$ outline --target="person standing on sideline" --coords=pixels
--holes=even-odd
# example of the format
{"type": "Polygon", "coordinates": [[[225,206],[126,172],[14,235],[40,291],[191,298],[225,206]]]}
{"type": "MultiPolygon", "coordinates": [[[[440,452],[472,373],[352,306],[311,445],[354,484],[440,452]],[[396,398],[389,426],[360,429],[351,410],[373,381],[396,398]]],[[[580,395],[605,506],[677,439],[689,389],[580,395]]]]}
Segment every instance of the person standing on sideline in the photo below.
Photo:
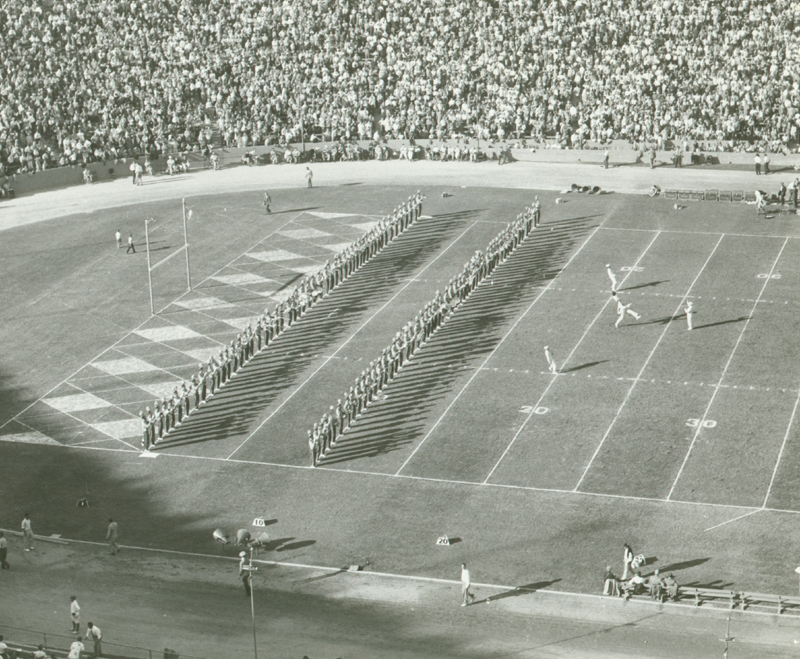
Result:
{"type": "Polygon", "coordinates": [[[777,194],[778,200],[781,206],[784,205],[786,196],[787,189],[784,183],[782,181],[777,194]]]}
{"type": "Polygon", "coordinates": [[[21,525],[22,532],[23,534],[24,548],[25,552],[33,550],[33,534],[31,525],[30,514],[26,512],[21,525]]]}
{"type": "Polygon", "coordinates": [[[87,631],[85,637],[87,639],[92,638],[94,645],[94,650],[93,657],[101,657],[102,650],[101,645],[101,639],[102,637],[100,628],[91,622],[87,622],[87,631]]]}
{"type": "Polygon", "coordinates": [[[754,158],[754,162],[755,172],[756,176],[761,174],[761,158],[759,153],[757,153],[754,158]]]}
{"type": "Polygon", "coordinates": [[[109,525],[108,523],[106,539],[108,541],[111,551],[112,556],[119,553],[119,548],[116,543],[118,535],[118,524],[110,516],[108,519],[109,525]]]}
{"type": "Polygon", "coordinates": [[[638,321],[641,317],[639,314],[631,309],[632,304],[630,303],[626,305],[622,303],[616,295],[612,295],[613,299],[616,301],[617,307],[618,318],[615,324],[615,328],[619,327],[626,313],[631,316],[638,321]]]}
{"type": "Polygon", "coordinates": [[[609,167],[609,163],[610,155],[608,149],[605,149],[603,156],[603,163],[604,169],[608,169],[609,167]]]}
{"type": "Polygon", "coordinates": [[[463,601],[461,606],[465,607],[475,599],[475,595],[470,592],[471,580],[470,573],[465,563],[461,563],[461,577],[463,601]]]}
{"type": "Polygon", "coordinates": [[[312,181],[313,177],[313,172],[309,169],[311,168],[307,167],[305,177],[307,181],[307,185],[308,189],[313,187],[312,181]]]}
{"type": "Polygon", "coordinates": [[[74,595],[70,597],[70,618],[72,626],[72,634],[78,634],[80,630],[80,606],[75,596],[74,595]]]}
{"type": "Polygon", "coordinates": [[[651,146],[649,154],[650,169],[654,169],[655,165],[656,155],[656,151],[655,146],[651,146]]]}
{"type": "Polygon", "coordinates": [[[693,321],[693,315],[695,312],[693,308],[693,302],[691,301],[687,301],[685,309],[684,309],[686,317],[688,330],[691,331],[693,327],[692,323],[693,321]]]}
{"type": "Polygon", "coordinates": [[[271,210],[270,206],[271,202],[271,198],[268,192],[264,192],[264,199],[262,203],[264,204],[266,214],[271,214],[271,210]]]}
{"type": "Polygon", "coordinates": [[[4,533],[0,530],[0,569],[10,569],[10,566],[6,559],[7,555],[8,547],[6,538],[4,537],[4,533]]]}
{"type": "Polygon", "coordinates": [[[245,564],[247,558],[247,554],[244,550],[239,553],[240,558],[238,575],[242,582],[245,590],[246,597],[250,597],[251,593],[251,586],[250,584],[251,572],[245,564]]]}
{"type": "Polygon", "coordinates": [[[77,638],[71,645],[66,659],[80,659],[81,655],[85,648],[84,644],[77,638]]]}
{"type": "Polygon", "coordinates": [[[610,269],[610,264],[606,264],[608,278],[611,280],[612,288],[612,295],[616,295],[617,290],[617,286],[618,286],[616,277],[614,272],[610,269]]]}
{"type": "Polygon", "coordinates": [[[621,579],[623,581],[627,579],[629,570],[634,557],[633,550],[628,544],[623,544],[623,566],[624,564],[623,573],[621,579]]]}
{"type": "Polygon", "coordinates": [[[119,249],[120,249],[122,245],[122,235],[120,231],[116,229],[115,236],[117,247],[119,249]]]}
{"type": "Polygon", "coordinates": [[[555,361],[550,351],[549,350],[549,346],[545,345],[544,348],[545,355],[548,365],[548,369],[551,374],[557,374],[557,366],[555,361]]]}
{"type": "Polygon", "coordinates": [[[770,161],[769,157],[767,153],[765,153],[763,157],[762,164],[763,162],[763,174],[768,176],[769,172],[769,167],[770,161]]]}
{"type": "Polygon", "coordinates": [[[132,234],[129,234],[129,236],[127,242],[127,247],[126,254],[133,253],[135,254],[136,252],[132,234]]]}

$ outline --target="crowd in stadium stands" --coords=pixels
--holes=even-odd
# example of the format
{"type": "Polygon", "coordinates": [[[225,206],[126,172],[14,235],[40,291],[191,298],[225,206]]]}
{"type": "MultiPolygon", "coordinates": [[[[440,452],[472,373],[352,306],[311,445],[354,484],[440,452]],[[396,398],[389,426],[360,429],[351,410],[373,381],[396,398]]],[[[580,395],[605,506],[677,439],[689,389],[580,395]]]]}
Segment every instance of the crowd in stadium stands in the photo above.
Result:
{"type": "Polygon", "coordinates": [[[394,378],[402,367],[431,337],[449,316],[496,267],[507,259],[532,230],[539,224],[541,210],[538,197],[533,205],[527,208],[489,243],[484,254],[479,250],[465,265],[462,271],[451,279],[443,292],[437,291],[435,296],[394,338],[377,360],[371,362],[344,396],[344,403],[341,398],[307,433],[312,467],[317,465],[320,461],[334,446],[337,440],[362,414],[370,404],[394,378]]]}
{"type": "Polygon", "coordinates": [[[551,135],[564,147],[616,139],[660,143],[674,138],[707,142],[760,140],[774,152],[793,147],[800,128],[800,5],[790,0],[756,2],[749,0],[474,0],[408,2],[401,0],[207,0],[5,0],[0,9],[0,159],[5,170],[35,172],[52,166],[121,158],[131,154],[203,149],[219,138],[223,146],[248,146],[299,140],[302,135],[326,139],[439,138],[470,135],[486,139],[551,135]]]}
{"type": "Polygon", "coordinates": [[[171,397],[155,401],[153,410],[148,407],[140,413],[142,425],[142,448],[147,451],[167,437],[171,431],[182,424],[186,417],[212,397],[242,367],[254,356],[269,345],[286,329],[299,319],[319,300],[372,258],[420,217],[423,197],[419,191],[393,211],[392,215],[381,220],[362,237],[337,255],[318,272],[308,277],[271,311],[267,308],[257,322],[254,330],[249,324],[229,346],[224,347],[217,357],[211,357],[206,364],[202,364],[190,383],[184,382],[180,388],[176,387],[171,397]]]}

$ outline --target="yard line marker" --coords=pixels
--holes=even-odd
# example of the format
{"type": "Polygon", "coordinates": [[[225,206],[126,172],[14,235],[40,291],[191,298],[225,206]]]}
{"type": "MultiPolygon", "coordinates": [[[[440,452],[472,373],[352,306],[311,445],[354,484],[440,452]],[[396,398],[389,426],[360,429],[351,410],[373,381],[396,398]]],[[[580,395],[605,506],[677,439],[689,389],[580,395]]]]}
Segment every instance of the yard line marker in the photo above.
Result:
{"type": "Polygon", "coordinates": [[[488,362],[499,348],[505,341],[557,278],[572,262],[594,236],[601,227],[597,226],[580,247],[550,281],[546,287],[542,289],[529,306],[515,322],[477,369],[470,379],[465,384],[434,424],[398,470],[395,475],[400,475],[400,473],[414,456],[459,399],[464,392],[481,371],[485,368],[488,362]]]}
{"type": "Polygon", "coordinates": [[[602,438],[574,489],[576,493],[584,480],[611,431],[615,425],[622,411],[656,351],[671,325],[675,316],[678,312],[713,256],[726,234],[722,234],[700,270],[690,285],[685,296],[681,300],[672,316],[665,326],[654,347],[651,351],[631,386],[623,401],[602,438]]]}
{"type": "MultiPolygon", "coordinates": [[[[86,364],[83,365],[69,376],[57,384],[36,400],[31,403],[0,426],[0,430],[23,414],[39,402],[48,396],[60,386],[69,381],[82,370],[87,366],[101,358],[105,353],[113,349],[129,336],[146,325],[154,316],[149,315],[144,321],[126,334],[112,345],[104,349],[86,364]]],[[[280,227],[263,238],[245,252],[246,253],[253,250],[260,244],[271,237],[286,226],[302,215],[306,211],[301,211],[280,227]]],[[[215,275],[231,265],[243,255],[240,254],[227,264],[210,275],[197,284],[198,287],[209,281],[215,275]]],[[[181,299],[187,293],[184,293],[175,300],[181,299]]]]}
{"type": "Polygon", "coordinates": [[[779,453],[764,500],[762,505],[762,509],[766,508],[766,505],[770,495],[785,448],[791,429],[793,425],[800,400],[800,391],[799,391],[795,401],[779,453]]]}
{"type": "Polygon", "coordinates": [[[763,508],[758,508],[760,509],[753,510],[749,512],[711,527],[704,529],[704,533],[705,532],[712,530],[749,516],[763,511],[763,508]]]}
{"type": "MultiPolygon", "coordinates": [[[[532,417],[536,408],[540,405],[557,378],[557,374],[552,374],[550,381],[531,411],[528,415],[512,438],[510,442],[483,482],[485,485],[494,473],[532,417]]],[[[597,321],[611,302],[611,298],[608,298],[600,310],[588,326],[579,340],[568,355],[562,364],[561,369],[562,371],[567,364],[597,321]]],[[[628,271],[620,283],[620,287],[622,286],[647,253],[658,237],[662,232],[658,231],[637,260],[633,267],[628,271]]],[[[587,374],[587,378],[592,378],[591,374],[587,374]]]]}
{"type": "MultiPolygon", "coordinates": [[[[758,302],[762,296],[768,284],[789,239],[790,238],[786,237],[767,277],[764,281],[759,294],[743,327],[731,353],[727,361],[717,384],[720,385],[724,378],[752,317],[756,309],[758,302]]],[[[701,429],[719,390],[719,385],[714,390],[714,391],[695,432],[692,441],[677,475],[667,496],[667,500],[670,500],[673,493],[692,452],[695,445],[701,429]]]]}
{"type": "MultiPolygon", "coordinates": [[[[323,368],[357,335],[378,315],[387,307],[404,291],[414,282],[410,281],[401,288],[371,316],[349,337],[312,373],[263,420],[226,459],[230,459],[276,414],[323,368]]],[[[425,272],[445,254],[465,235],[478,223],[473,222],[441,252],[420,271],[417,276],[425,272]]]]}

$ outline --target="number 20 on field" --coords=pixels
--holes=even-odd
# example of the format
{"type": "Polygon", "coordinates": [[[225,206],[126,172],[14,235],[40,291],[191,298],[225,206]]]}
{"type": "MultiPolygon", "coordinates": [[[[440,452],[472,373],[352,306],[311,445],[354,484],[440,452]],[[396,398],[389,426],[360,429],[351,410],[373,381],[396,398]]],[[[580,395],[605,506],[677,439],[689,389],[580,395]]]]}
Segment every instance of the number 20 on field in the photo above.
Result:
{"type": "MultiPolygon", "coordinates": [[[[701,419],[688,419],[685,425],[691,428],[697,428],[701,427],[701,419]]],[[[717,421],[707,419],[702,421],[702,428],[713,428],[717,425],[717,421]]]]}

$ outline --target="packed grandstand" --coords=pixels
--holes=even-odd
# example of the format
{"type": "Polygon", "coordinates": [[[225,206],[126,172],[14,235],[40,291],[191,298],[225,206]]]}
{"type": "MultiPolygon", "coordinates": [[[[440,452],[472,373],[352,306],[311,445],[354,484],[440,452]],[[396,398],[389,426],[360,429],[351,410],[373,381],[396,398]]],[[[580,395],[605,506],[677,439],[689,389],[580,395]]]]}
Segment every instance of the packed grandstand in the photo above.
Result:
{"type": "Polygon", "coordinates": [[[718,143],[724,140],[735,150],[755,141],[774,152],[796,148],[800,118],[800,4],[786,0],[583,0],[523,1],[285,0],[7,0],[0,8],[0,156],[7,173],[120,157],[137,153],[283,143],[304,139],[443,138],[466,136],[490,139],[549,136],[566,148],[615,139],[661,144],[675,138],[718,143]]]}

